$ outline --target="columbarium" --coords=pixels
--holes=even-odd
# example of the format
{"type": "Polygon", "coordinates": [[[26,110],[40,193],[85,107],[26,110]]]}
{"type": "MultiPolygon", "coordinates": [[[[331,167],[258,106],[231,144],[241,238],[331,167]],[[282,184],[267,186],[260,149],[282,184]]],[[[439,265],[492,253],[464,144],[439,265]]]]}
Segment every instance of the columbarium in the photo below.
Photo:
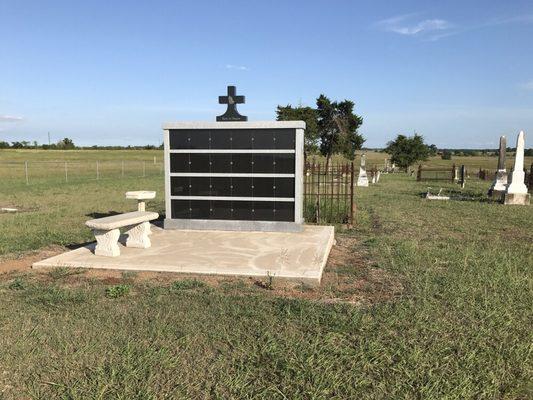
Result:
{"type": "Polygon", "coordinates": [[[239,114],[235,105],[244,102],[244,96],[237,96],[235,87],[229,86],[227,96],[219,96],[219,103],[228,105],[227,111],[214,122],[176,122],[164,124],[165,188],[166,217],[164,223],[164,229],[182,229],[297,232],[302,230],[303,218],[302,206],[303,202],[303,155],[305,123],[301,121],[278,121],[248,122],[246,117],[239,114]]]}

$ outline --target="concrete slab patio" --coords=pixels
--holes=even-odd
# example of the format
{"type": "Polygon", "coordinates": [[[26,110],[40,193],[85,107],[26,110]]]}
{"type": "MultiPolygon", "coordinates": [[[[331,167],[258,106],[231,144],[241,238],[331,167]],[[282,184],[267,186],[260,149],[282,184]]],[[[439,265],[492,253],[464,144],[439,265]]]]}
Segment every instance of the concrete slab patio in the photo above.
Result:
{"type": "Polygon", "coordinates": [[[34,263],[32,268],[63,267],[115,269],[120,270],[155,271],[200,274],[264,277],[270,276],[315,284],[319,284],[329,253],[334,242],[334,228],[330,226],[305,226],[303,232],[250,232],[165,230],[152,226],[153,233],[151,237],[152,247],[147,249],[129,248],[119,243],[121,254],[117,257],[94,256],[95,243],[34,263]]]}

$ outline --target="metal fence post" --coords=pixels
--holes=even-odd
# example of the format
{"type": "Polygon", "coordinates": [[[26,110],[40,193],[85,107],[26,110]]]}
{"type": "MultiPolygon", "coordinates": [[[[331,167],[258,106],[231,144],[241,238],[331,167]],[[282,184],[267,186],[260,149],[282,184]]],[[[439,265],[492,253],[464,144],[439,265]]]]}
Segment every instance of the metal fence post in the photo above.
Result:
{"type": "Polygon", "coordinates": [[[99,180],[99,161],[96,161],[96,179],[99,180]]]}
{"type": "Polygon", "coordinates": [[[456,167],[455,162],[452,166],[451,182],[454,183],[455,183],[456,177],[456,167]]]}
{"type": "Polygon", "coordinates": [[[65,177],[65,182],[68,182],[68,167],[67,162],[64,163],[65,177]]]}
{"type": "Polygon", "coordinates": [[[143,161],[143,177],[146,177],[146,163],[147,162],[143,161]]]}
{"type": "Polygon", "coordinates": [[[123,160],[121,163],[121,177],[124,178],[124,164],[125,164],[123,160]]]}
{"type": "Polygon", "coordinates": [[[25,176],[26,184],[29,185],[29,181],[28,168],[28,161],[25,161],[24,166],[25,164],[25,176]]]}
{"type": "Polygon", "coordinates": [[[528,183],[528,188],[529,192],[532,192],[533,190],[533,162],[530,167],[530,171],[528,183]]]}
{"type": "Polygon", "coordinates": [[[156,156],[154,156],[153,160],[153,164],[156,165],[156,156]]]}
{"type": "Polygon", "coordinates": [[[354,163],[352,160],[350,170],[350,217],[349,224],[350,222],[350,227],[353,226],[354,222],[354,163]]]}
{"type": "Polygon", "coordinates": [[[316,221],[318,225],[320,222],[320,211],[321,206],[320,195],[320,184],[321,164],[319,163],[317,167],[317,187],[316,206],[316,221]]]}

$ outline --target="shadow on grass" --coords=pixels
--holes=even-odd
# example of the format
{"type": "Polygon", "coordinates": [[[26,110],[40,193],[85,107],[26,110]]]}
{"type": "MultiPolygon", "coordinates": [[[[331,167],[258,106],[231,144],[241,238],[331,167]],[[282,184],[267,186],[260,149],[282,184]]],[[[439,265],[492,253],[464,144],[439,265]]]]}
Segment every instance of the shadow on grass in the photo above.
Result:
{"type": "Polygon", "coordinates": [[[110,211],[106,213],[101,213],[95,212],[87,214],[85,214],[85,216],[90,217],[94,219],[96,219],[113,216],[122,214],[122,213],[115,211],[110,211]]]}
{"type": "Polygon", "coordinates": [[[94,244],[95,241],[93,240],[91,241],[80,243],[72,243],[65,245],[66,248],[70,250],[75,250],[79,248],[86,247],[90,246],[90,245],[94,244]]]}

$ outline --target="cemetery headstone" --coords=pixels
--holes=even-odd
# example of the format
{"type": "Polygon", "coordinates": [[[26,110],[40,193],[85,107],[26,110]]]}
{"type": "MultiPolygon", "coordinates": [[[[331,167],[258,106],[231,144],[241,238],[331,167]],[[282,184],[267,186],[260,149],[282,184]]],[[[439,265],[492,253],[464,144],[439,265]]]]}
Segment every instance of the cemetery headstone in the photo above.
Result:
{"type": "Polygon", "coordinates": [[[525,184],[524,161],[525,135],[522,130],[517,137],[516,153],[514,167],[511,176],[511,181],[506,190],[504,200],[504,204],[513,205],[530,205],[530,195],[525,184]]]}
{"type": "Polygon", "coordinates": [[[366,156],[364,153],[361,157],[361,161],[359,173],[357,182],[357,186],[366,187],[370,186],[369,185],[368,176],[367,177],[366,166],[366,156]]]}
{"type": "Polygon", "coordinates": [[[507,172],[505,167],[506,149],[506,137],[501,135],[499,145],[498,166],[495,178],[489,190],[488,195],[494,198],[501,198],[505,194],[506,188],[508,181],[508,177],[507,172]]]}
{"type": "Polygon", "coordinates": [[[281,121],[249,122],[236,111],[236,104],[244,104],[245,96],[236,96],[235,86],[228,86],[228,96],[221,96],[218,101],[229,108],[223,115],[217,117],[217,122],[181,122],[164,124],[165,188],[166,218],[164,222],[165,229],[244,230],[273,231],[301,231],[303,222],[303,156],[305,121],[281,121]]]}

